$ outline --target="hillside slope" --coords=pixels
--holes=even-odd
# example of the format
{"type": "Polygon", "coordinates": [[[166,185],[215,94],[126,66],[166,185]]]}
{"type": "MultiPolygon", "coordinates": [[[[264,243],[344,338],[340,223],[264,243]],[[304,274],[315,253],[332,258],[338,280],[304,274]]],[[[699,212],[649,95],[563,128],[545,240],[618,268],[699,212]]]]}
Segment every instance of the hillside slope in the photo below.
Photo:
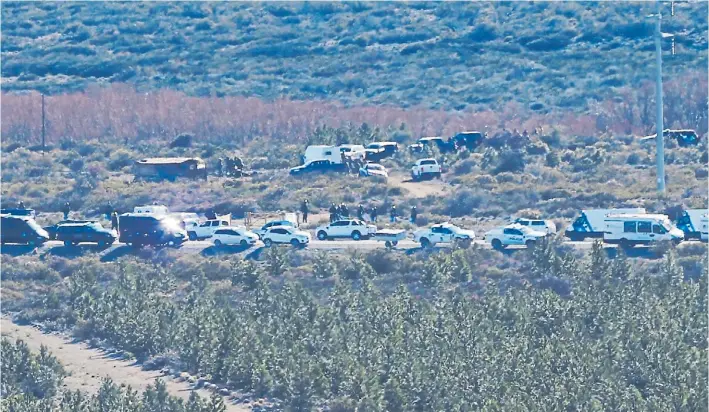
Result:
{"type": "MultiPolygon", "coordinates": [[[[654,77],[652,21],[646,18],[653,6],[649,3],[515,3],[227,3],[2,3],[2,90],[36,89],[52,94],[81,89],[93,82],[130,82],[144,89],[173,88],[194,95],[239,95],[269,98],[285,96],[297,99],[336,99],[349,104],[388,104],[401,107],[417,105],[441,109],[496,108],[511,100],[541,112],[554,108],[583,109],[594,100],[603,100],[614,95],[617,87],[637,85],[654,77]]],[[[668,44],[664,68],[669,78],[686,72],[707,70],[707,3],[677,3],[675,17],[666,16],[664,30],[677,34],[676,56],[670,56],[668,44]]]]}

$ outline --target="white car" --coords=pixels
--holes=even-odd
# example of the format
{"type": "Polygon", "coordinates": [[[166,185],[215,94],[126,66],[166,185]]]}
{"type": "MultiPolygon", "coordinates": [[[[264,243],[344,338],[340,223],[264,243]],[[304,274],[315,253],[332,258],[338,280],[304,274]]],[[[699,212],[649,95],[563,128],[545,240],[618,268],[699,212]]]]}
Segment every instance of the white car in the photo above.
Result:
{"type": "Polygon", "coordinates": [[[521,225],[526,226],[536,231],[542,231],[548,234],[556,234],[557,228],[553,221],[549,220],[533,219],[521,218],[517,218],[513,222],[521,225]]]}
{"type": "Polygon", "coordinates": [[[473,230],[464,229],[450,223],[435,224],[429,228],[419,229],[412,234],[415,242],[420,243],[422,247],[430,247],[440,243],[450,243],[459,242],[464,245],[469,245],[475,240],[475,234],[473,230]]]}
{"type": "Polygon", "coordinates": [[[411,171],[412,180],[417,181],[421,180],[425,178],[430,178],[434,177],[441,178],[442,169],[440,165],[436,159],[430,158],[418,160],[412,168],[411,171]]]}
{"type": "Polygon", "coordinates": [[[490,243],[494,249],[500,250],[512,245],[524,245],[529,248],[534,246],[536,242],[544,238],[548,234],[544,231],[540,231],[534,230],[529,227],[515,223],[503,227],[499,227],[491,230],[485,234],[484,239],[490,243]]]}
{"type": "Polygon", "coordinates": [[[271,221],[262,226],[261,228],[253,230],[254,233],[262,240],[264,234],[272,227],[279,226],[286,226],[295,227],[295,225],[292,221],[286,220],[274,220],[276,221],[271,221]]]}
{"type": "Polygon", "coordinates": [[[317,238],[320,240],[325,240],[331,238],[342,238],[349,237],[355,240],[359,240],[363,238],[367,238],[373,235],[377,232],[377,227],[374,225],[369,225],[358,219],[344,219],[342,220],[338,220],[326,225],[321,226],[316,229],[317,238]]]}
{"type": "Polygon", "coordinates": [[[367,163],[359,169],[359,175],[363,177],[379,177],[388,178],[388,173],[387,169],[383,166],[379,164],[375,163],[367,163]]]}
{"type": "Polygon", "coordinates": [[[193,222],[185,222],[185,229],[187,232],[189,239],[193,241],[203,239],[209,238],[219,229],[230,226],[230,222],[228,220],[219,218],[221,219],[209,220],[201,223],[192,221],[193,222]]]}
{"type": "Polygon", "coordinates": [[[256,244],[259,238],[255,233],[249,231],[242,227],[232,227],[229,226],[225,227],[221,227],[214,232],[212,239],[215,246],[228,245],[238,245],[245,247],[256,244]]]}
{"type": "Polygon", "coordinates": [[[270,247],[274,244],[290,244],[295,247],[304,246],[310,243],[311,239],[311,235],[306,232],[298,230],[291,226],[272,226],[262,237],[265,247],[270,247]]]}

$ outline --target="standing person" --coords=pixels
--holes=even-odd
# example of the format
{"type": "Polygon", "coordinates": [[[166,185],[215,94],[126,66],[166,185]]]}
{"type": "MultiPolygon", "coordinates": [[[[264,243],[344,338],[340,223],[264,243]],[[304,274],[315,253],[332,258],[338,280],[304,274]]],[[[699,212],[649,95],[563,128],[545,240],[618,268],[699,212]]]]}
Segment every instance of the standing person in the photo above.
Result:
{"type": "Polygon", "coordinates": [[[397,213],[395,204],[394,206],[393,204],[390,209],[390,222],[392,223],[396,222],[397,213]]]}
{"type": "Polygon", "coordinates": [[[338,209],[336,205],[333,202],[329,208],[330,220],[331,223],[337,220],[338,209]]]}
{"type": "Polygon", "coordinates": [[[223,159],[221,158],[219,158],[217,164],[217,176],[221,177],[223,174],[223,159]]]}
{"type": "Polygon", "coordinates": [[[112,230],[114,230],[118,231],[118,216],[116,211],[113,211],[111,215],[111,224],[112,230]]]}
{"type": "Polygon", "coordinates": [[[412,205],[410,219],[411,223],[415,224],[417,216],[417,207],[412,205]]]}
{"type": "Polygon", "coordinates": [[[63,220],[67,220],[70,212],[70,206],[69,202],[65,202],[65,203],[62,209],[63,215],[63,220]]]}
{"type": "Polygon", "coordinates": [[[373,222],[377,222],[377,210],[376,206],[373,206],[370,211],[370,217],[372,221],[373,222]]]}
{"type": "Polygon", "coordinates": [[[23,201],[20,201],[18,205],[18,208],[21,209],[25,209],[25,205],[23,201]]]}
{"type": "Polygon", "coordinates": [[[364,208],[362,204],[360,204],[358,208],[358,212],[357,213],[358,219],[363,220],[364,220],[364,208]]]}
{"type": "Polygon", "coordinates": [[[349,218],[349,211],[347,207],[343,202],[340,207],[340,213],[342,218],[349,218]]]}
{"type": "Polygon", "coordinates": [[[105,215],[107,220],[110,220],[111,214],[114,210],[113,206],[111,202],[109,200],[106,208],[105,215]]]}
{"type": "Polygon", "coordinates": [[[302,202],[301,207],[301,211],[303,218],[303,223],[307,223],[308,215],[309,211],[308,206],[308,200],[306,199],[302,202]]]}
{"type": "Polygon", "coordinates": [[[215,211],[212,209],[210,209],[206,214],[205,212],[205,216],[207,220],[216,220],[217,218],[215,211]]]}

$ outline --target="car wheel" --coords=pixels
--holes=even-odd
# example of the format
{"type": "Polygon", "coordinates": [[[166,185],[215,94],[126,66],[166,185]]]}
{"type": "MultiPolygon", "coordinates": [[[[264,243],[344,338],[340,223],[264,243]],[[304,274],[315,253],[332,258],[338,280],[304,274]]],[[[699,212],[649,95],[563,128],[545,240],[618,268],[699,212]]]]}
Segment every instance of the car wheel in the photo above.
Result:
{"type": "Polygon", "coordinates": [[[462,248],[466,249],[470,247],[472,242],[471,239],[461,239],[457,241],[459,247],[462,248]]]}
{"type": "Polygon", "coordinates": [[[431,247],[431,243],[429,239],[424,237],[425,238],[421,238],[420,243],[423,248],[427,248],[431,247]]]}
{"type": "Polygon", "coordinates": [[[319,240],[326,240],[327,238],[327,234],[326,232],[321,230],[321,231],[318,232],[317,236],[319,240]]]}
{"type": "Polygon", "coordinates": [[[385,247],[387,248],[391,248],[393,247],[393,243],[392,242],[387,240],[386,242],[385,240],[385,247]]]}
{"type": "Polygon", "coordinates": [[[217,240],[214,240],[214,245],[217,246],[217,247],[222,245],[222,243],[219,239],[215,239],[217,240]]]}
{"type": "Polygon", "coordinates": [[[351,236],[353,240],[358,241],[361,239],[361,233],[358,231],[353,231],[351,236]]]}
{"type": "Polygon", "coordinates": [[[195,232],[189,232],[188,235],[189,240],[194,241],[198,240],[197,239],[197,236],[195,232]]]}
{"type": "Polygon", "coordinates": [[[273,243],[271,239],[265,239],[264,241],[264,245],[267,247],[271,247],[273,243]]]}
{"type": "Polygon", "coordinates": [[[70,241],[64,241],[64,243],[65,247],[69,247],[72,246],[72,242],[70,241]]]}
{"type": "Polygon", "coordinates": [[[491,243],[493,249],[498,250],[502,250],[503,248],[502,242],[498,239],[493,239],[491,243]]]}
{"type": "Polygon", "coordinates": [[[525,243],[526,247],[529,249],[533,248],[535,246],[536,242],[533,240],[527,240],[525,243]]]}
{"type": "Polygon", "coordinates": [[[240,244],[242,247],[246,247],[248,246],[248,242],[244,239],[243,238],[240,242],[240,244]]]}
{"type": "Polygon", "coordinates": [[[632,248],[633,245],[632,244],[629,240],[625,239],[621,239],[619,242],[620,247],[623,249],[628,249],[632,248]]]}
{"type": "Polygon", "coordinates": [[[293,247],[297,247],[296,248],[300,246],[300,242],[296,239],[295,238],[291,240],[290,243],[293,247]]]}

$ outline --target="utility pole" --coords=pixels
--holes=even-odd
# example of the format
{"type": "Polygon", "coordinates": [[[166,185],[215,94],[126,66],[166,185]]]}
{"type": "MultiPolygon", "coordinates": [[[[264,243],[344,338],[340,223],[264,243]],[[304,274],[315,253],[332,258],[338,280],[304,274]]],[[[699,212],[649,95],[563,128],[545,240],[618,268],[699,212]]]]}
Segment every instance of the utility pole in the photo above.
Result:
{"type": "Polygon", "coordinates": [[[41,97],[42,119],[42,152],[44,156],[44,154],[46,150],[46,145],[45,134],[46,130],[45,125],[45,96],[42,92],[41,97]]]}
{"type": "Polygon", "coordinates": [[[660,196],[664,196],[665,192],[664,150],[663,102],[662,79],[662,49],[661,45],[663,36],[661,30],[661,1],[656,1],[656,30],[655,35],[656,57],[657,74],[656,79],[656,107],[657,111],[656,128],[657,133],[656,138],[657,186],[657,191],[660,196]]]}

